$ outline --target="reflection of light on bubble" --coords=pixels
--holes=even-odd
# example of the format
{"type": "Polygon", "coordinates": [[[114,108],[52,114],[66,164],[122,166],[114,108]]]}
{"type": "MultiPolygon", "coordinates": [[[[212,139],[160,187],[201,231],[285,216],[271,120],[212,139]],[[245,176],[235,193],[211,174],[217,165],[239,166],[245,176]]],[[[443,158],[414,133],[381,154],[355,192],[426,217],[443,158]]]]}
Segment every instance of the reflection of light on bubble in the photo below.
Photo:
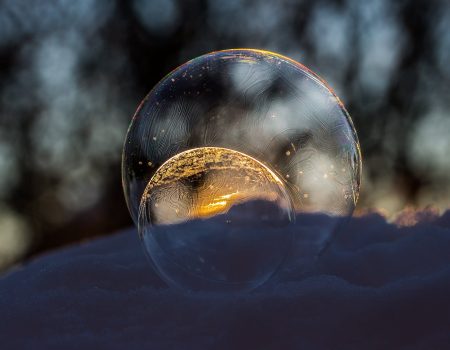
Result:
{"type": "Polygon", "coordinates": [[[153,211],[149,215],[152,225],[161,224],[173,224],[197,218],[202,218],[225,213],[234,205],[253,200],[267,200],[273,202],[280,201],[280,205],[284,207],[290,206],[287,193],[282,182],[275,173],[256,160],[239,152],[217,147],[205,147],[185,151],[173,157],[161,166],[150,181],[144,193],[142,205],[147,206],[147,210],[153,211]]]}
{"type": "Polygon", "coordinates": [[[153,264],[164,279],[172,285],[189,289],[224,290],[243,290],[253,288],[265,282],[278,268],[287,254],[292,233],[296,232],[296,246],[303,247],[302,265],[319,254],[341,220],[352,213],[359,193],[360,161],[359,144],[351,121],[341,102],[323,81],[303,66],[283,56],[259,50],[230,50],[212,53],[193,60],[175,70],[156,85],[140,106],[129,128],[123,154],[123,184],[128,205],[153,264]],[[309,215],[324,217],[320,222],[304,218],[309,215]]]}

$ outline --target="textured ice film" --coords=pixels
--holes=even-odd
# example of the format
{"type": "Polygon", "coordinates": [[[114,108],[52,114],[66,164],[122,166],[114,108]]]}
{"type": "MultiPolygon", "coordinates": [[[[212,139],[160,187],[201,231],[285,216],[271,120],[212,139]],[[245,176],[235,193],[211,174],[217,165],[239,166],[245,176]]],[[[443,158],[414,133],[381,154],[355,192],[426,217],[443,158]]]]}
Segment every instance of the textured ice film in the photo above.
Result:
{"type": "Polygon", "coordinates": [[[278,203],[282,207],[292,209],[290,203],[289,196],[285,191],[283,182],[265,166],[257,161],[239,152],[215,147],[202,147],[183,152],[173,157],[161,166],[150,181],[144,193],[142,203],[147,215],[154,225],[170,225],[196,219],[206,218],[225,213],[234,205],[254,200],[260,200],[278,203]]]}
{"type": "Polygon", "coordinates": [[[124,146],[122,175],[125,195],[133,220],[138,224],[141,237],[154,266],[165,280],[174,285],[188,289],[235,290],[250,289],[263,283],[275,273],[292,246],[299,247],[306,266],[320,253],[341,221],[352,214],[359,194],[361,164],[359,145],[351,119],[340,101],[321,79],[299,63],[273,53],[254,50],[227,50],[204,55],[177,68],[156,85],[139,107],[131,123],[124,146]]]}

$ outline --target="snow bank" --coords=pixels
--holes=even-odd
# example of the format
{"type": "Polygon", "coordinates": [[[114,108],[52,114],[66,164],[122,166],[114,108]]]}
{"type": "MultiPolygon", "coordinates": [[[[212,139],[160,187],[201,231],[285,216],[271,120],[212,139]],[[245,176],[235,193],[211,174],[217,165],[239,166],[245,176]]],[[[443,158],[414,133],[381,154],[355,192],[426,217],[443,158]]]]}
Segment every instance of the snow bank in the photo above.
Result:
{"type": "Polygon", "coordinates": [[[380,215],[372,214],[354,219],[336,238],[311,271],[306,274],[297,273],[296,259],[290,259],[277,280],[250,293],[235,295],[185,294],[167,287],[151,269],[145,257],[134,229],[113,236],[63,250],[39,258],[20,269],[0,279],[0,338],[3,349],[28,348],[41,349],[139,349],[365,349],[445,349],[450,343],[450,210],[442,216],[420,221],[413,226],[398,227],[387,223],[380,215]]]}

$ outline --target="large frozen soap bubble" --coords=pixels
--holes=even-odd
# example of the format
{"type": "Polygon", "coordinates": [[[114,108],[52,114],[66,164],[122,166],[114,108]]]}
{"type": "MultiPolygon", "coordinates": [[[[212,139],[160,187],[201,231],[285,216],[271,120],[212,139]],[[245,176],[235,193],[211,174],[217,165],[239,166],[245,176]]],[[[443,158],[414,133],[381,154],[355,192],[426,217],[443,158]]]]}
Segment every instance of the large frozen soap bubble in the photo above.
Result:
{"type": "Polygon", "coordinates": [[[169,284],[189,290],[236,291],[252,289],[264,283],[279,270],[289,253],[295,267],[288,267],[300,273],[308,268],[328,243],[339,224],[353,212],[359,193],[361,163],[359,145],[354,127],[342,103],[320,78],[299,63],[274,53],[255,50],[239,49],[211,53],[197,58],[177,68],[156,85],[140,105],[131,123],[124,146],[122,172],[124,190],[127,204],[153,266],[169,284]]]}

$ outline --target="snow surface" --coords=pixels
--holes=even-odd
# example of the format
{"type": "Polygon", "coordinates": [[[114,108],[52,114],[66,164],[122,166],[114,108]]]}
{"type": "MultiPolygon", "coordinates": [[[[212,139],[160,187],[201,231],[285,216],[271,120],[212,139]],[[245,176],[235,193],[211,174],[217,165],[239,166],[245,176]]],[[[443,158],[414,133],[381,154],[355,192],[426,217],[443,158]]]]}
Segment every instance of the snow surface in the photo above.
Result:
{"type": "Polygon", "coordinates": [[[278,281],[270,283],[250,293],[236,295],[186,294],[167,287],[151,269],[145,257],[134,229],[40,257],[22,268],[0,279],[0,347],[4,349],[263,349],[448,349],[450,342],[450,210],[442,216],[430,218],[418,212],[415,226],[400,228],[387,223],[381,216],[374,214],[355,219],[336,238],[329,249],[319,260],[313,271],[300,278],[290,261],[278,281]]]}

